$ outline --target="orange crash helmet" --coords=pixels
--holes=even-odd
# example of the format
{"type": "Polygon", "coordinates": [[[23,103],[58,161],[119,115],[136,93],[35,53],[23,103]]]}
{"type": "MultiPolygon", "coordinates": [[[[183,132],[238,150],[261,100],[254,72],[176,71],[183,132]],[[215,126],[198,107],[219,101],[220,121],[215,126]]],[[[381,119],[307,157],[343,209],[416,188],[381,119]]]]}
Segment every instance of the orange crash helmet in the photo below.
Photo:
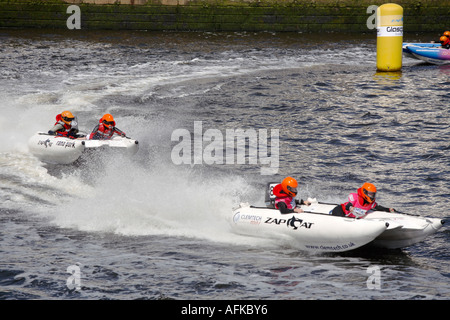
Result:
{"type": "Polygon", "coordinates": [[[446,36],[441,36],[440,38],[440,42],[443,46],[444,45],[450,44],[450,38],[446,36]]]}
{"type": "Polygon", "coordinates": [[[295,197],[297,194],[297,189],[298,183],[294,178],[290,177],[287,177],[282,181],[281,186],[283,191],[287,194],[292,197],[295,197]]]}
{"type": "Polygon", "coordinates": [[[376,188],[373,184],[365,182],[363,185],[359,190],[358,188],[358,195],[359,195],[369,203],[371,204],[372,203],[375,201],[377,189],[376,188]]]}
{"type": "Polygon", "coordinates": [[[115,122],[113,116],[110,114],[105,114],[101,119],[101,123],[102,123],[109,129],[110,129],[115,126],[115,122]]]}
{"type": "Polygon", "coordinates": [[[61,118],[63,122],[69,125],[74,119],[75,118],[71,112],[69,111],[63,111],[61,114],[61,118]]]}

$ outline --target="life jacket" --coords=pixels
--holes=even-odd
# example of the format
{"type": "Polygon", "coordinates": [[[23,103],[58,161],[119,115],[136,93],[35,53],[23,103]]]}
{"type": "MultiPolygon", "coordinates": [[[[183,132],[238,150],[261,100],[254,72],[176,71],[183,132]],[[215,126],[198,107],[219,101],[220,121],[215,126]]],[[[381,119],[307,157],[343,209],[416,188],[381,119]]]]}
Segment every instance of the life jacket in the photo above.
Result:
{"type": "Polygon", "coordinates": [[[113,127],[110,129],[106,127],[103,123],[100,123],[93,131],[90,135],[89,139],[108,140],[112,137],[115,131],[115,128],[113,127]]]}
{"type": "Polygon", "coordinates": [[[288,209],[293,209],[296,207],[296,203],[295,198],[292,197],[285,194],[281,187],[281,184],[279,184],[274,187],[272,191],[276,198],[275,199],[275,208],[279,209],[278,204],[278,203],[282,202],[285,203],[288,209]]]}
{"type": "Polygon", "coordinates": [[[54,125],[60,124],[61,125],[62,125],[64,129],[62,129],[56,132],[57,135],[62,136],[67,136],[69,132],[72,128],[73,127],[69,124],[66,124],[62,119],[61,113],[56,116],[56,121],[54,125]]]}
{"type": "Polygon", "coordinates": [[[361,218],[367,215],[368,211],[375,208],[377,204],[374,200],[374,202],[370,204],[364,201],[364,198],[360,195],[362,191],[360,187],[357,193],[352,193],[348,196],[349,201],[341,205],[343,211],[347,217],[357,218],[361,218]],[[349,202],[354,207],[354,211],[352,212],[351,212],[345,208],[349,202]]]}
{"type": "Polygon", "coordinates": [[[113,120],[113,124],[111,129],[110,129],[104,125],[101,118],[99,121],[99,123],[94,129],[91,134],[90,133],[89,139],[102,140],[107,140],[111,139],[114,134],[114,133],[121,134],[126,134],[114,126],[117,124],[113,120]]]}

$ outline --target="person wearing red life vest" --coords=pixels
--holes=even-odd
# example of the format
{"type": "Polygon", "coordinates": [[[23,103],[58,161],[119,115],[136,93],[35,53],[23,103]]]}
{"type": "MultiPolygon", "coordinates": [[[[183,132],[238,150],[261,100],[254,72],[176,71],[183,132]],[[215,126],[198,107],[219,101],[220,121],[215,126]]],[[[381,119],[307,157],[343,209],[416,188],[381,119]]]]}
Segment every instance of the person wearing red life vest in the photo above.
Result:
{"type": "Polygon", "coordinates": [[[99,120],[99,124],[94,128],[89,137],[89,139],[96,140],[107,140],[111,139],[114,135],[115,134],[125,137],[126,135],[124,132],[115,127],[115,122],[113,116],[110,114],[106,114],[99,120]]]}
{"type": "Polygon", "coordinates": [[[304,211],[300,208],[297,208],[297,205],[310,205],[310,202],[301,200],[299,201],[295,199],[297,192],[298,182],[294,178],[290,177],[286,177],[282,182],[282,183],[275,186],[272,191],[275,196],[275,208],[280,210],[280,213],[284,214],[293,213],[300,213],[304,211]]]}
{"type": "Polygon", "coordinates": [[[56,116],[56,121],[52,129],[48,130],[48,134],[61,136],[68,137],[73,139],[78,138],[77,134],[79,130],[78,129],[78,124],[76,119],[70,111],[64,111],[56,116]]]}
{"type": "Polygon", "coordinates": [[[375,200],[377,189],[373,184],[365,182],[362,187],[357,190],[357,193],[351,193],[348,198],[349,201],[343,204],[337,206],[332,210],[331,214],[335,216],[344,216],[354,218],[362,218],[368,214],[370,210],[377,211],[395,212],[395,209],[391,208],[387,208],[379,205],[375,202],[375,200]]]}

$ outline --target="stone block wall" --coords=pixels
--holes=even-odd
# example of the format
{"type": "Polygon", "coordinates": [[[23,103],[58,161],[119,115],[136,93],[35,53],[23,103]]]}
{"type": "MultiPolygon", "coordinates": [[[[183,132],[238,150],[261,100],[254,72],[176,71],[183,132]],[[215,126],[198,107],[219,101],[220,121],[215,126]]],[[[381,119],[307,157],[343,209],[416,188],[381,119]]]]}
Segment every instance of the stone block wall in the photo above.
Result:
{"type": "MultiPolygon", "coordinates": [[[[46,0],[0,0],[0,28],[67,28],[66,21],[70,15],[66,9],[72,4],[76,4],[81,9],[81,29],[169,30],[174,31],[266,31],[291,32],[376,32],[367,28],[367,21],[371,14],[366,12],[369,5],[380,5],[388,1],[350,0],[46,0]]],[[[440,33],[450,28],[450,1],[422,0],[400,0],[394,2],[404,7],[404,32],[433,32],[440,33]]]]}

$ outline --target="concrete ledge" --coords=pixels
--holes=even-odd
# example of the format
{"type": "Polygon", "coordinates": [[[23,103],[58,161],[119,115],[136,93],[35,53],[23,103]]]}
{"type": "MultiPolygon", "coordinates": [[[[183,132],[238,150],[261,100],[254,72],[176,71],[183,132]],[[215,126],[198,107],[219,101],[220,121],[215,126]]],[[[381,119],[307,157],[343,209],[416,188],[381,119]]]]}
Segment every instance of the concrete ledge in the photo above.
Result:
{"type": "MultiPolygon", "coordinates": [[[[81,12],[81,29],[171,30],[176,31],[269,31],[292,32],[376,32],[368,29],[366,23],[370,15],[366,10],[369,5],[380,5],[386,1],[351,0],[184,0],[29,0],[0,0],[0,28],[66,28],[66,22],[70,14],[65,13],[70,4],[79,5],[81,12]]],[[[405,0],[396,2],[404,7],[404,24],[405,32],[434,32],[438,34],[450,28],[450,2],[430,0],[420,2],[405,0]]]]}

